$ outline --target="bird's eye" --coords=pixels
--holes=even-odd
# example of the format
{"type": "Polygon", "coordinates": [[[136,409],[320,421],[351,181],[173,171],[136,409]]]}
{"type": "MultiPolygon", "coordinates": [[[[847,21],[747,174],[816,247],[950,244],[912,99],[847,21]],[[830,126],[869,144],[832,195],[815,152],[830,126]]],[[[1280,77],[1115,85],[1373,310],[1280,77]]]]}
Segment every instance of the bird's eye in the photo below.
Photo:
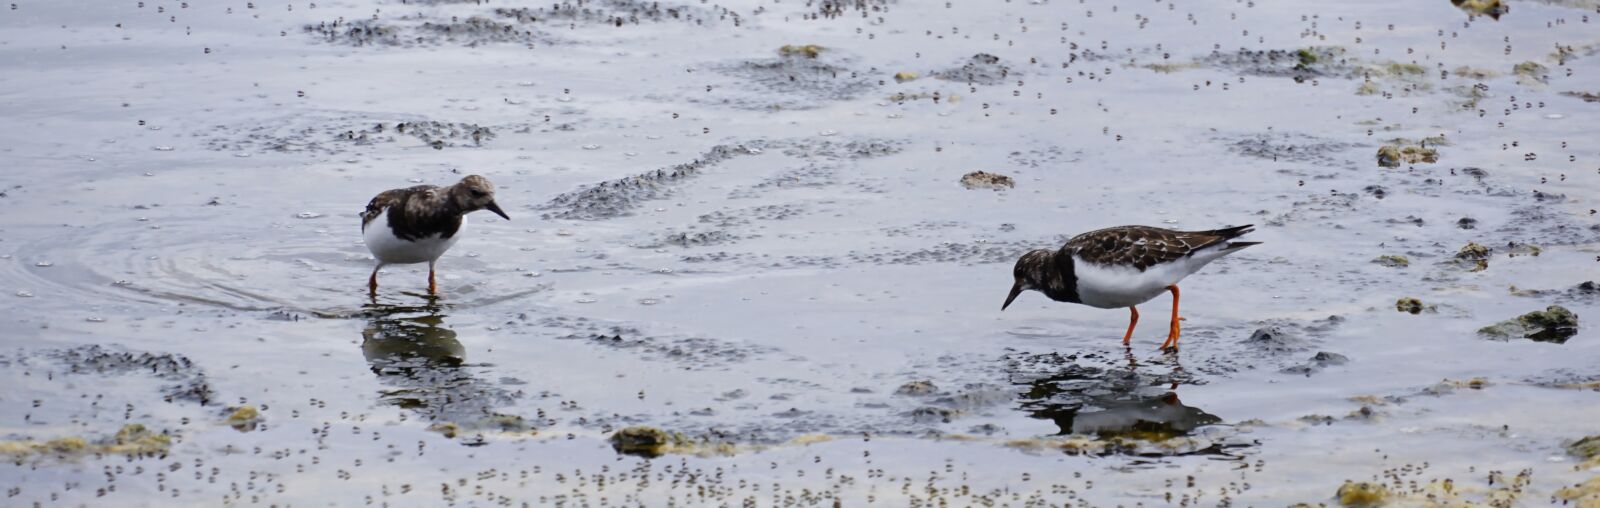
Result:
{"type": "Polygon", "coordinates": [[[470,192],[475,197],[481,198],[486,196],[488,193],[482,190],[477,190],[475,189],[470,192]]]}

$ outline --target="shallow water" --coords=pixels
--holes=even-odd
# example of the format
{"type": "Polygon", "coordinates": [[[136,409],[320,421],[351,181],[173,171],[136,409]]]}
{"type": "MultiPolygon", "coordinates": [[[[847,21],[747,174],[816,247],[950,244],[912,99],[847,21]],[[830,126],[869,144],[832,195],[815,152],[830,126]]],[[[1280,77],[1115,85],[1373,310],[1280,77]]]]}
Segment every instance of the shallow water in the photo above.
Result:
{"type": "Polygon", "coordinates": [[[9,445],[72,437],[103,441],[134,422],[171,436],[167,451],[135,456],[58,449],[9,453],[0,473],[9,505],[719,505],[1272,505],[1331,503],[1342,481],[1381,481],[1397,492],[1442,492],[1480,501],[1527,469],[1512,504],[1549,504],[1559,488],[1597,476],[1563,446],[1596,430],[1600,348],[1585,317],[1600,315],[1600,294],[1578,284],[1597,278],[1600,104],[1581,97],[1600,88],[1600,10],[1590,1],[1517,2],[1499,19],[1470,15],[1447,2],[1353,3],[1051,1],[639,3],[621,0],[569,4],[451,1],[243,2],[232,4],[18,0],[0,10],[0,155],[0,301],[1,438],[9,445]],[[1260,242],[1184,281],[1182,353],[1159,354],[1167,297],[1147,303],[1130,351],[1118,344],[1127,313],[1054,303],[1030,292],[999,313],[1015,256],[1097,227],[1134,223],[1198,230],[1254,222],[1260,242]],[[360,242],[357,212],[381,189],[458,180],[464,173],[489,176],[512,221],[479,213],[441,265],[441,298],[427,297],[422,267],[387,267],[376,300],[364,294],[371,258],[360,242]],[[1565,343],[1482,339],[1477,329],[1553,304],[1579,315],[1578,331],[1565,343]],[[636,424],[682,435],[654,453],[618,453],[607,437],[636,424]],[[1379,167],[1375,153],[1392,139],[1429,140],[1438,160],[1379,167]],[[1013,177],[1014,189],[964,189],[960,177],[978,169],[1013,177]],[[1453,258],[1469,241],[1492,248],[1485,268],[1453,258]],[[1420,299],[1422,313],[1396,312],[1400,297],[1420,299]],[[1406,256],[1404,268],[1374,263],[1382,255],[1406,256]],[[259,417],[228,421],[244,405],[259,417]]]}

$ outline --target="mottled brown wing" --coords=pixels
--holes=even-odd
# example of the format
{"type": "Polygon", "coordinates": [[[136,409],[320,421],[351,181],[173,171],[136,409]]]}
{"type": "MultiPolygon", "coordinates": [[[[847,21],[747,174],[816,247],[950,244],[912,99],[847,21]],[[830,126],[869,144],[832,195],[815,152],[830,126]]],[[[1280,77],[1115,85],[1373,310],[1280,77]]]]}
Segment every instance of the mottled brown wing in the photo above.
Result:
{"type": "Polygon", "coordinates": [[[1174,261],[1190,255],[1196,250],[1227,240],[1225,236],[1217,235],[1210,231],[1188,232],[1143,226],[1122,226],[1093,231],[1079,235],[1069,240],[1062,248],[1084,261],[1104,265],[1132,266],[1141,271],[1158,264],[1174,261]]]}
{"type": "Polygon", "coordinates": [[[399,205],[407,194],[410,192],[410,189],[393,189],[380,193],[372,199],[361,214],[363,232],[370,223],[381,214],[390,207],[399,205]]]}

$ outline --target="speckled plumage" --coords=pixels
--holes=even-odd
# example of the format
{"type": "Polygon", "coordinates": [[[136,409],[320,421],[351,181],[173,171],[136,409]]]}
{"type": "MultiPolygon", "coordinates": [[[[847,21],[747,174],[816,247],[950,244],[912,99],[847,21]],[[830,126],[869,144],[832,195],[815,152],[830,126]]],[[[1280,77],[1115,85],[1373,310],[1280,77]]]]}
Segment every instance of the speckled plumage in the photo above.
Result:
{"type": "Polygon", "coordinates": [[[472,174],[447,187],[424,185],[381,192],[371,200],[361,214],[363,239],[378,263],[369,279],[369,291],[375,294],[377,286],[377,270],[389,264],[429,263],[429,293],[437,292],[433,265],[457,240],[456,236],[465,224],[465,215],[476,210],[488,210],[510,220],[494,201],[494,187],[486,178],[472,174]]]}
{"type": "MultiPolygon", "coordinates": [[[[1142,271],[1159,264],[1173,262],[1202,250],[1250,232],[1252,225],[1213,230],[1187,232],[1146,226],[1121,226],[1102,229],[1080,234],[1067,241],[1061,251],[1070,252],[1081,260],[1102,265],[1130,266],[1142,271]]],[[[1241,248],[1255,243],[1241,243],[1241,248]]]]}

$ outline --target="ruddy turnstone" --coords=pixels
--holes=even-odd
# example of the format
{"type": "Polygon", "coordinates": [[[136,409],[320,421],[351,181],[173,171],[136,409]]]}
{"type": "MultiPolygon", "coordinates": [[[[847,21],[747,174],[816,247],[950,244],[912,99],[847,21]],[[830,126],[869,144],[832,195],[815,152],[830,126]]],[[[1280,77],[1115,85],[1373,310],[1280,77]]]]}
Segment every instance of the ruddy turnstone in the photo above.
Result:
{"type": "Polygon", "coordinates": [[[1179,291],[1178,282],[1214,260],[1261,242],[1229,242],[1254,230],[1252,224],[1214,230],[1185,232],[1145,226],[1122,226],[1096,230],[1073,237],[1058,250],[1039,249],[1023,254],[1013,269],[1015,282],[1001,309],[1007,308],[1024,290],[1038,290],[1053,300],[1082,304],[1105,309],[1126,307],[1130,309],[1130,323],[1122,343],[1127,346],[1139,317],[1136,305],[1146,302],[1163,292],[1170,291],[1174,297],[1168,338],[1160,348],[1176,350],[1180,333],[1178,309],[1179,291]]]}
{"type": "Polygon", "coordinates": [[[376,295],[378,270],[387,265],[429,263],[428,294],[437,294],[435,263],[459,238],[458,234],[466,224],[465,214],[479,210],[488,210],[508,220],[510,219],[494,201],[494,186],[483,176],[471,175],[448,187],[425,185],[384,191],[373,198],[361,215],[364,242],[376,259],[377,265],[369,278],[369,293],[376,295]]]}

